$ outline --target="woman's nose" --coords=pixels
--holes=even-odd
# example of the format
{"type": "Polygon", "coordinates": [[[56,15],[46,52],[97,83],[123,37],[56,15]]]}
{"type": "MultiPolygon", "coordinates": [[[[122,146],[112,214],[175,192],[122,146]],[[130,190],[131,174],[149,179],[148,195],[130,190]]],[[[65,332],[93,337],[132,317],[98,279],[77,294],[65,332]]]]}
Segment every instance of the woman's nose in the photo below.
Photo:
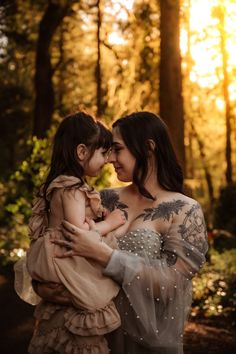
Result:
{"type": "Polygon", "coordinates": [[[112,150],[111,150],[107,158],[107,163],[112,163],[116,160],[116,156],[114,151],[112,150]]]}

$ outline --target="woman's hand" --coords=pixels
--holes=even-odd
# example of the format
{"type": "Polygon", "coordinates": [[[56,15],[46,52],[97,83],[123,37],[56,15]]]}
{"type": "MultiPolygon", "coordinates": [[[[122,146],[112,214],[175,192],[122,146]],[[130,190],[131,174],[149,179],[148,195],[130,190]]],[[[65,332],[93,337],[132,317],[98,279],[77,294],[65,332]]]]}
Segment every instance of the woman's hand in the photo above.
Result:
{"type": "Polygon", "coordinates": [[[73,304],[72,303],[69,292],[66,289],[62,284],[54,283],[43,283],[35,281],[34,280],[33,286],[36,293],[42,298],[46,301],[47,301],[60,304],[69,306],[73,304]]]}
{"type": "Polygon", "coordinates": [[[72,256],[81,256],[87,258],[91,258],[95,260],[102,265],[106,266],[111,256],[113,249],[106,244],[101,241],[101,236],[96,230],[92,229],[94,227],[94,223],[90,221],[90,230],[84,230],[75,226],[66,221],[62,221],[62,231],[64,236],[67,240],[53,240],[52,242],[60,246],[70,249],[61,255],[55,257],[62,258],[72,256]]]}

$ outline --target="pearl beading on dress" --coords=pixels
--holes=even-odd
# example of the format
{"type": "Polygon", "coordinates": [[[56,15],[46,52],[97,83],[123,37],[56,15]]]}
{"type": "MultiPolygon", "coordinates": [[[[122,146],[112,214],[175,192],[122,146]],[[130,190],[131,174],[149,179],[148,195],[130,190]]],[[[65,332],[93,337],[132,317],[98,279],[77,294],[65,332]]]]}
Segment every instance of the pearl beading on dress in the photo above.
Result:
{"type": "Polygon", "coordinates": [[[123,236],[118,239],[118,244],[120,249],[128,252],[132,253],[137,256],[144,256],[144,252],[149,258],[154,259],[160,259],[160,255],[162,250],[163,242],[162,235],[155,231],[148,229],[144,228],[142,229],[137,229],[129,232],[123,236]]]}

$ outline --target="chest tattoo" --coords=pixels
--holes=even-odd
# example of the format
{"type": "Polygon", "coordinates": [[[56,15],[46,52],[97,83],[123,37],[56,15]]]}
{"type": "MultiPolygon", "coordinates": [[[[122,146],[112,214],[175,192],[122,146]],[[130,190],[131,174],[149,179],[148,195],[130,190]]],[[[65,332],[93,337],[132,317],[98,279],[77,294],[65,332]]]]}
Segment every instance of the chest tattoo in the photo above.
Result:
{"type": "Polygon", "coordinates": [[[141,218],[145,221],[148,220],[152,220],[152,221],[160,218],[169,221],[172,216],[173,218],[174,214],[178,214],[181,209],[187,204],[187,202],[180,200],[174,200],[170,202],[164,202],[160,203],[157,207],[144,209],[144,212],[139,215],[138,215],[136,219],[141,218]]]}
{"type": "Polygon", "coordinates": [[[123,211],[126,218],[127,220],[128,218],[128,213],[126,209],[128,209],[128,206],[120,201],[119,196],[119,195],[115,190],[109,189],[105,189],[100,192],[102,204],[105,208],[111,212],[112,211],[117,208],[123,211]]]}

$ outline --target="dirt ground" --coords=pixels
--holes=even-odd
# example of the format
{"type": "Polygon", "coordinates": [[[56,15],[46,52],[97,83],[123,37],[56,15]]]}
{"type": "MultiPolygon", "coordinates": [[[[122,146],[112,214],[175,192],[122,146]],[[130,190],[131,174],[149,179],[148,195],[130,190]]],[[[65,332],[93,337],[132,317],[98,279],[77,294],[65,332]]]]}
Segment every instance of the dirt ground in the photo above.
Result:
{"type": "MultiPolygon", "coordinates": [[[[0,317],[0,354],[27,354],[27,348],[32,332],[34,323],[33,316],[33,307],[20,300],[14,291],[13,284],[13,272],[12,267],[0,268],[0,306],[1,310],[0,317]]],[[[185,354],[223,354],[236,353],[236,331],[228,320],[220,319],[215,320],[203,319],[189,322],[186,329],[184,341],[185,345],[185,354]]]]}

